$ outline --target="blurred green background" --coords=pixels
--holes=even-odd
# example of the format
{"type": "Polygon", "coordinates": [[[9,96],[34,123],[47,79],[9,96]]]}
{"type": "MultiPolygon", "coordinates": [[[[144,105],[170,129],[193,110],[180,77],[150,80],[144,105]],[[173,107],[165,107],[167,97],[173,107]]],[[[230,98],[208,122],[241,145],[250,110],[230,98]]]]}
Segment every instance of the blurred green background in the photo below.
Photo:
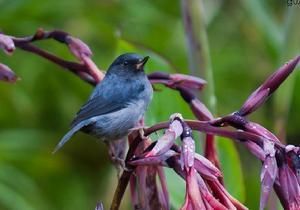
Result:
{"type": "MultiPolygon", "coordinates": [[[[10,66],[22,79],[13,85],[0,82],[0,210],[71,210],[94,209],[97,201],[102,200],[107,210],[116,184],[116,172],[110,163],[105,146],[87,135],[79,133],[56,155],[50,154],[56,144],[69,128],[69,124],[77,111],[90,94],[92,87],[68,72],[43,59],[17,49],[13,55],[9,57],[0,52],[0,62],[10,66]]],[[[123,52],[134,51],[150,56],[151,60],[146,68],[148,72],[159,70],[173,73],[177,72],[189,73],[187,49],[179,1],[169,0],[118,0],[71,0],[50,1],[28,0],[0,0],[0,28],[7,34],[18,36],[32,35],[39,26],[47,30],[60,29],[80,38],[88,44],[94,53],[93,59],[100,68],[106,69],[114,58],[123,52]]],[[[299,53],[300,43],[300,8],[296,6],[288,7],[285,0],[243,0],[237,1],[205,0],[205,17],[215,84],[215,92],[217,100],[217,116],[224,115],[238,109],[250,93],[269,75],[282,64],[299,53]]],[[[219,139],[219,151],[225,178],[225,183],[231,193],[251,209],[257,209],[259,200],[259,181],[260,163],[241,146],[224,139],[219,139]]],[[[287,81],[280,91],[252,116],[251,120],[258,122],[283,137],[287,134],[286,142],[297,144],[299,140],[299,125],[300,85],[299,78],[295,72],[287,81]]],[[[187,106],[176,92],[161,87],[162,91],[156,93],[147,115],[147,121],[149,125],[168,119],[171,113],[180,112],[187,118],[193,118],[187,106]]],[[[172,194],[171,200],[175,210],[182,204],[184,183],[171,172],[167,171],[169,188],[172,194]]],[[[66,47],[50,40],[37,43],[38,45],[67,59],[73,59],[66,47]]],[[[127,195],[122,204],[122,209],[131,209],[127,195]]]]}

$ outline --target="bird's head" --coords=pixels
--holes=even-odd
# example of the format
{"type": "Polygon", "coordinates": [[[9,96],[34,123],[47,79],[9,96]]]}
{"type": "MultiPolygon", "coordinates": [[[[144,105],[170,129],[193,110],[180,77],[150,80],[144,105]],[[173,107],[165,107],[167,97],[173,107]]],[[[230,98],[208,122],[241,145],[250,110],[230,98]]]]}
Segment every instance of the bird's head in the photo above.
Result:
{"type": "Polygon", "coordinates": [[[125,72],[125,71],[135,73],[144,71],[144,65],[145,65],[149,58],[149,56],[144,57],[140,55],[133,53],[127,53],[121,55],[115,59],[109,68],[108,72],[109,71],[117,71],[121,73],[122,71],[125,72]]]}

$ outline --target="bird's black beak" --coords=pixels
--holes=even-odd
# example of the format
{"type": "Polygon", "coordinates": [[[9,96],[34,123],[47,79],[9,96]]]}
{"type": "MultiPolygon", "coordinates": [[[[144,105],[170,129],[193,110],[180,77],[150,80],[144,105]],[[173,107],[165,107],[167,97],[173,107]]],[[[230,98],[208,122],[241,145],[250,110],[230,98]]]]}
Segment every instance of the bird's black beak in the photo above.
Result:
{"type": "Polygon", "coordinates": [[[146,63],[150,57],[148,56],[145,57],[139,61],[136,65],[136,68],[139,70],[143,70],[143,68],[146,63]]]}

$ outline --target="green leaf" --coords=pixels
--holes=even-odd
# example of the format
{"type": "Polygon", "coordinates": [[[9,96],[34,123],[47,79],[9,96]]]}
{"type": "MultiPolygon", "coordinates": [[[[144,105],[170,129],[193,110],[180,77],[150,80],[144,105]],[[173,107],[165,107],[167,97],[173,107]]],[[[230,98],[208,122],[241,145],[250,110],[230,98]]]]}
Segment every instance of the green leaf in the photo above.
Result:
{"type": "MultiPolygon", "coordinates": [[[[0,192],[1,196],[2,195],[8,192],[4,191],[6,188],[12,195],[14,194],[18,194],[17,197],[19,196],[21,201],[23,200],[27,202],[32,204],[35,208],[33,209],[50,209],[47,202],[42,194],[42,190],[41,189],[33,178],[19,170],[19,169],[11,165],[0,164],[0,182],[3,186],[2,187],[3,193],[0,192]]],[[[5,198],[5,199],[9,200],[9,197],[5,198]]],[[[29,208],[27,209],[31,209],[31,207],[29,208]]]]}
{"type": "Polygon", "coordinates": [[[257,27],[262,33],[268,43],[271,47],[273,51],[272,53],[274,53],[278,55],[281,48],[282,41],[283,39],[283,35],[281,32],[282,30],[274,20],[273,16],[270,13],[268,9],[270,9],[265,5],[265,1],[255,0],[243,0],[244,6],[245,8],[248,12],[252,20],[257,27]]]}
{"type": "Polygon", "coordinates": [[[36,210],[24,199],[25,198],[9,187],[4,184],[0,182],[0,208],[4,207],[5,208],[12,210],[20,210],[18,209],[27,210],[36,210]]]}
{"type": "Polygon", "coordinates": [[[243,175],[242,171],[240,158],[236,148],[234,144],[231,140],[226,139],[222,137],[217,137],[217,141],[220,163],[221,161],[221,166],[223,173],[225,185],[226,188],[229,192],[232,195],[240,201],[243,202],[245,201],[245,189],[243,175]]]}

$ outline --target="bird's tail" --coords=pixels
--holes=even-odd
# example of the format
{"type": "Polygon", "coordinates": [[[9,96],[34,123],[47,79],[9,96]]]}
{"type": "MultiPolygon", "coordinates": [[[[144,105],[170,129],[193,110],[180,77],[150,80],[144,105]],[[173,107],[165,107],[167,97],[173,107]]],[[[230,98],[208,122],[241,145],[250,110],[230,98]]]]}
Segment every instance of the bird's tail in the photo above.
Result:
{"type": "Polygon", "coordinates": [[[75,126],[66,134],[64,136],[57,145],[52,153],[52,154],[56,153],[59,149],[61,149],[66,142],[70,140],[70,139],[82,126],[79,124],[75,126]]]}

